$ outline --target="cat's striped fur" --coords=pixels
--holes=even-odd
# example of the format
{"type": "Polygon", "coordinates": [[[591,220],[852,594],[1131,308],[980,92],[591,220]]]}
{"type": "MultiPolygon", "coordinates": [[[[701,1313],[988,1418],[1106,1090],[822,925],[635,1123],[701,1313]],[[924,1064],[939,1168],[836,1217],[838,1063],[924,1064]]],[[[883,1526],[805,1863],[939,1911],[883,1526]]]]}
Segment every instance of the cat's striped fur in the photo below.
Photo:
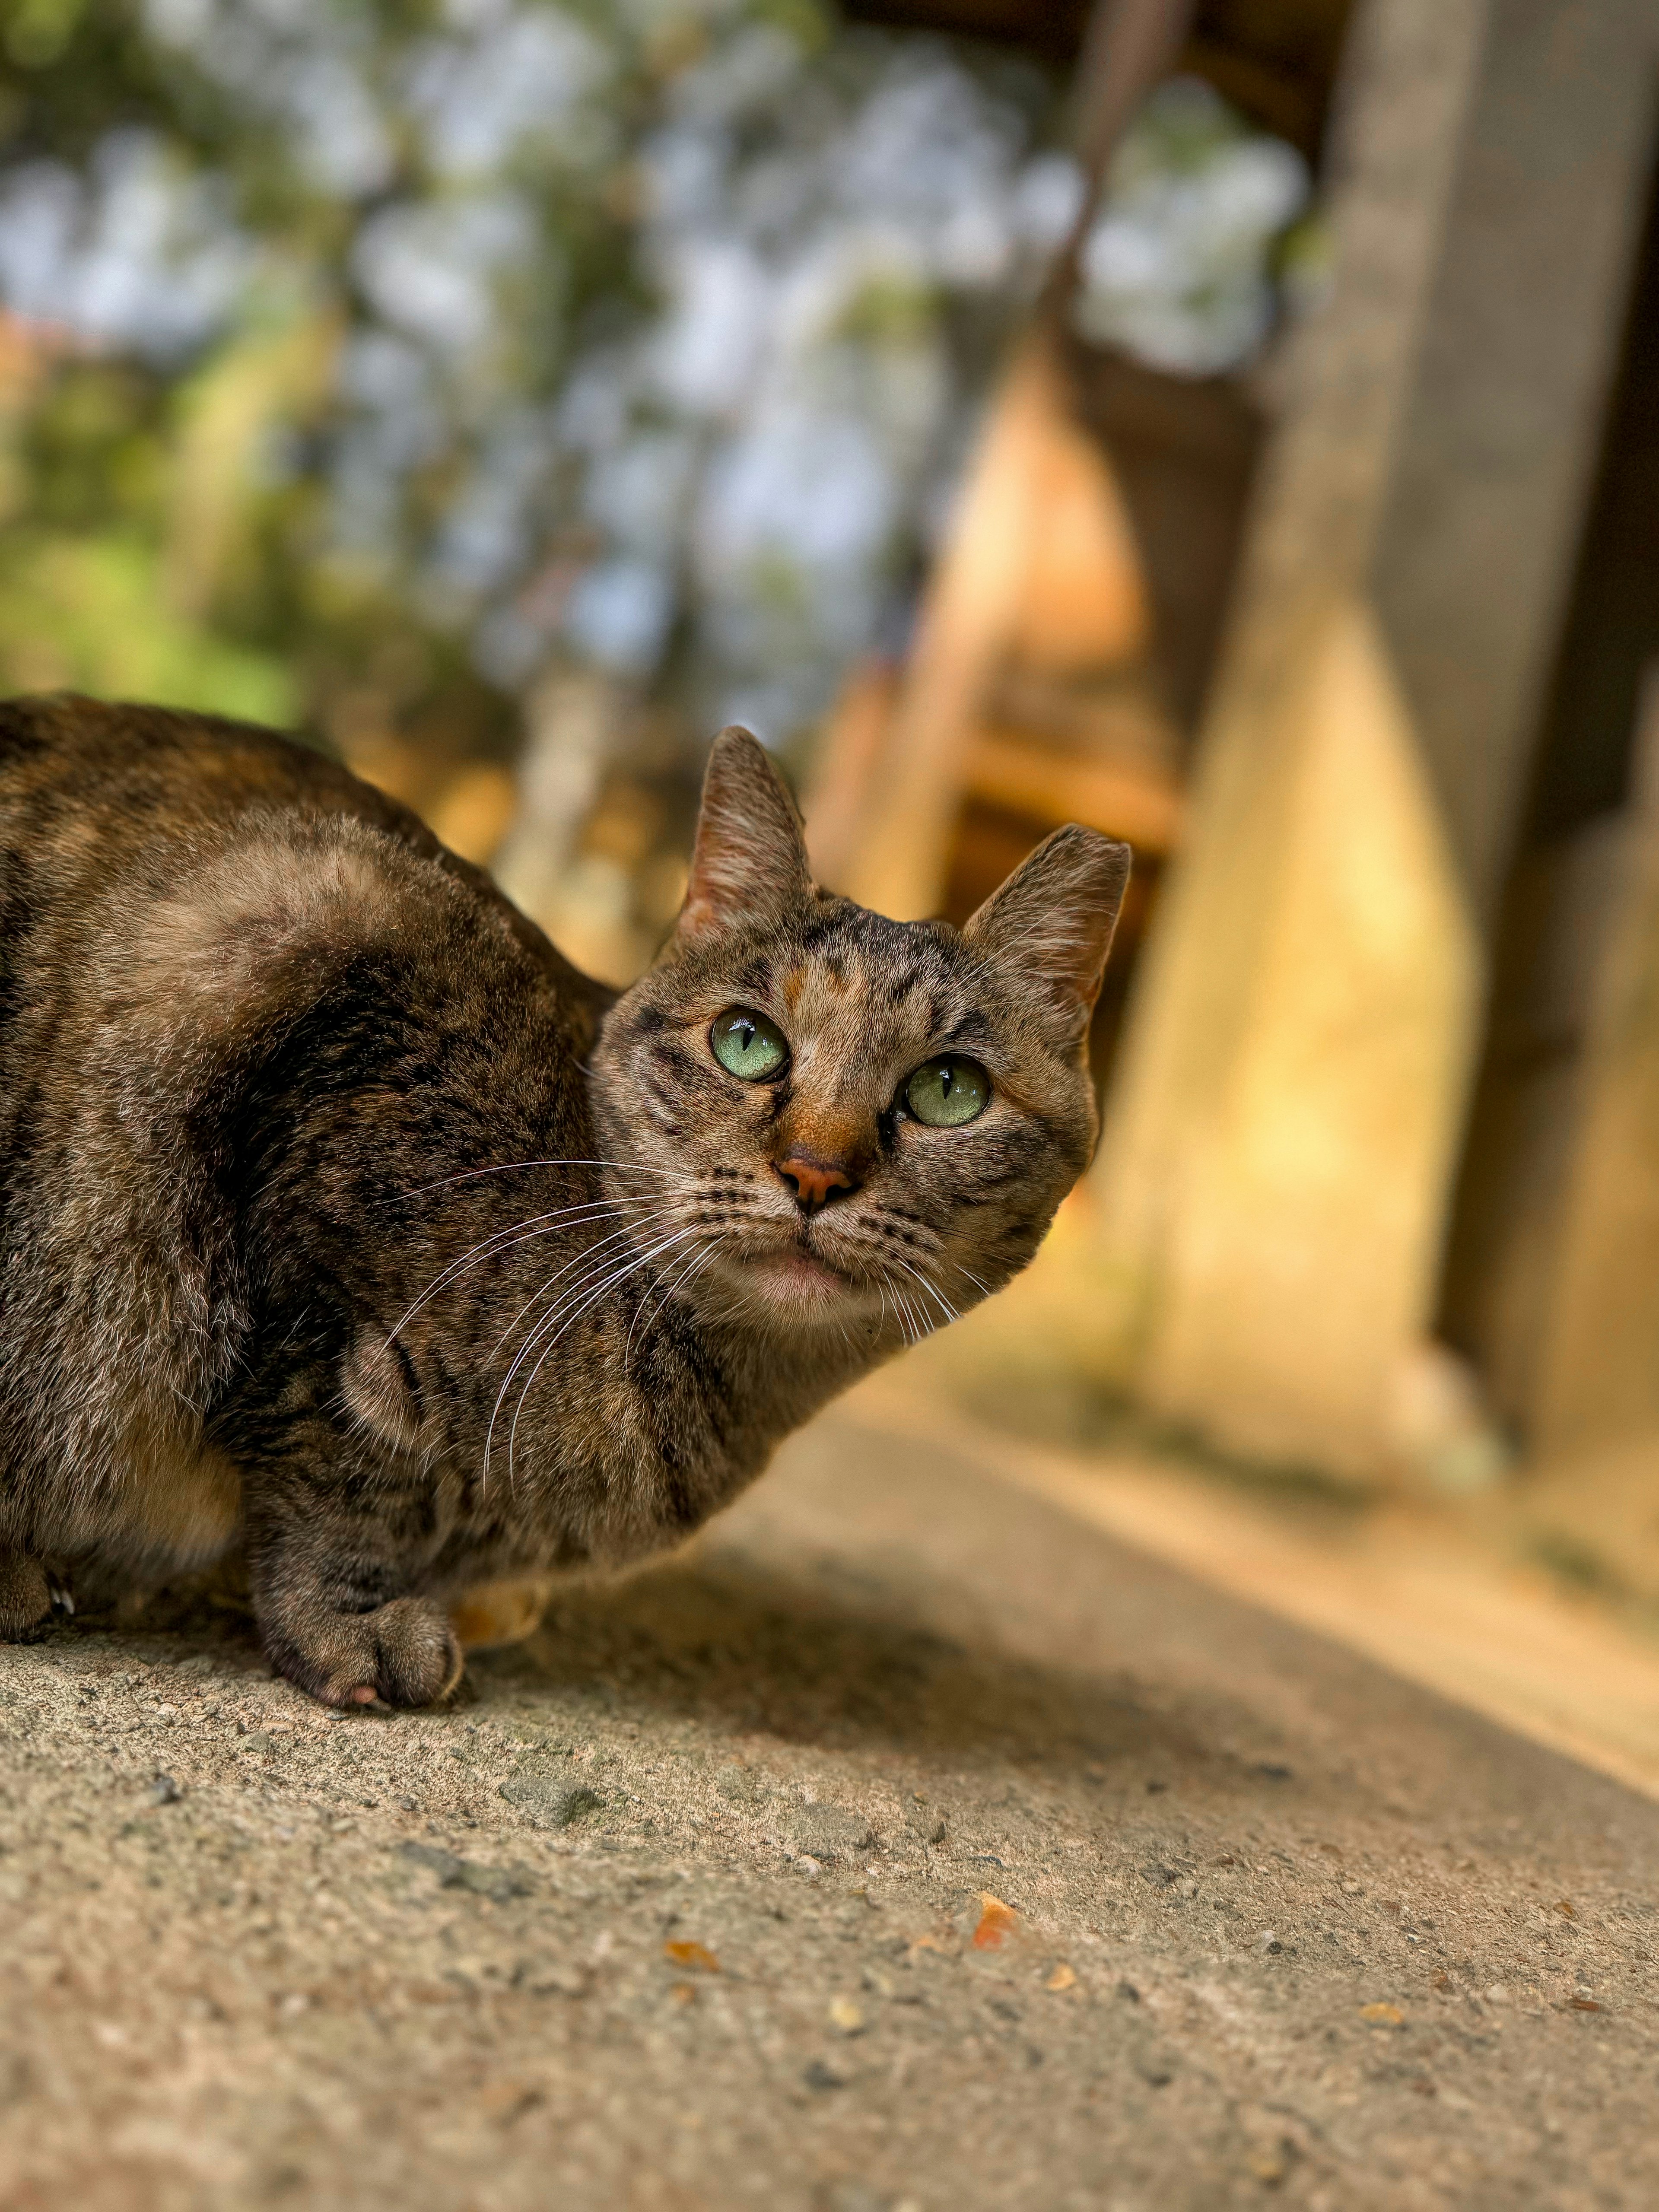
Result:
{"type": "Polygon", "coordinates": [[[872,1363],[1004,1281],[1028,1259],[1094,1139],[1083,1039],[1127,867],[1127,850],[1081,830],[1059,832],[967,928],[890,923],[810,883],[793,809],[760,747],[742,732],[716,740],[685,912],[657,965],[619,999],[577,974],[478,872],[445,852],[410,814],[320,757],[269,733],[197,717],[58,697],[0,707],[0,1635],[36,1633],[58,1591],[142,1584],[242,1547],[264,1636],[279,1668],[327,1700],[422,1703],[453,1683],[460,1661],[447,1613],[471,1586],[624,1560],[677,1540],[758,1474],[777,1439],[872,1363]],[[902,1110],[907,1073],[949,1047],[991,1071],[993,1104],[967,1128],[923,1128],[902,1110]],[[733,1001],[762,1008],[791,1041],[781,1080],[742,1084],[714,1060],[708,1026],[733,1001]],[[828,1164],[837,1202],[809,1207],[779,1169],[797,1158],[828,1164]]]}

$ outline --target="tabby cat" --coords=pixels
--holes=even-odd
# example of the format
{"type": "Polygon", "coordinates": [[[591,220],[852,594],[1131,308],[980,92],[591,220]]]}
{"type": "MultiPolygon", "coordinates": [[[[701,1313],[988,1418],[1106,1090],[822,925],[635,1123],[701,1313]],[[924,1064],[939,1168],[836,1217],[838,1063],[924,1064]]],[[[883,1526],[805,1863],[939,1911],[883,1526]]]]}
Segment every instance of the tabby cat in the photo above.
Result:
{"type": "Polygon", "coordinates": [[[469,1589],[626,1561],[681,1539],[759,1474],[778,1439],[876,1362],[999,1287],[1025,1263],[1090,1155],[1097,1126],[1085,1040],[1128,869],[1127,848],[1075,826],[1053,835],[963,927],[889,921],[813,884],[794,808],[759,744],[736,728],[714,741],[683,912],[657,963],[620,996],[581,976],[491,885],[398,805],[313,752],[254,727],[60,696],[0,704],[0,1638],[29,1638],[82,1598],[146,1586],[239,1551],[273,1665],[328,1704],[424,1705],[457,1682],[469,1589]]]}

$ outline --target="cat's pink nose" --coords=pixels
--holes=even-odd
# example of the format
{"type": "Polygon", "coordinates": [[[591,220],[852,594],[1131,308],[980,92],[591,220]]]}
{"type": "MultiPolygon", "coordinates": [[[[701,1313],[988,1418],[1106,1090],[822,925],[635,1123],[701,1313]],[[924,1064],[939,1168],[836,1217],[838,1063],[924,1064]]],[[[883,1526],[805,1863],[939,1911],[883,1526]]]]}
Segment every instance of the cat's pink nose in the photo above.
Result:
{"type": "Polygon", "coordinates": [[[808,1215],[827,1204],[833,1197],[857,1188],[854,1177],[840,1167],[797,1152],[776,1165],[780,1176],[793,1188],[797,1205],[808,1215]]]}

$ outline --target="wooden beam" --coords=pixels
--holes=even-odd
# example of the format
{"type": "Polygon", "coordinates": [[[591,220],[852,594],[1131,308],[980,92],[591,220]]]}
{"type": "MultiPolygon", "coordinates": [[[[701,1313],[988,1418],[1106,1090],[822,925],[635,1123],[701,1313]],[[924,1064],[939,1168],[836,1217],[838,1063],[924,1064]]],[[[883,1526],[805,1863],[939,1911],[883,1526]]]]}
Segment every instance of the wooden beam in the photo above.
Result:
{"type": "MultiPolygon", "coordinates": [[[[904,919],[934,913],[942,899],[951,830],[960,806],[969,735],[982,708],[988,684],[1011,637],[1026,562],[1042,521],[1032,507],[1048,442],[1071,412],[1057,356],[1058,321],[1076,281],[1077,263],[1111,155],[1134,110],[1166,70],[1185,33],[1193,0],[1099,0],[1079,70],[1074,135],[1085,182],[1077,217],[1037,304],[1033,324],[1012,364],[969,470],[949,539],[930,578],[898,706],[886,735],[878,788],[851,858],[844,888],[862,902],[904,919]]],[[[1114,497],[1103,460],[1096,455],[1107,503],[1114,497]]]]}

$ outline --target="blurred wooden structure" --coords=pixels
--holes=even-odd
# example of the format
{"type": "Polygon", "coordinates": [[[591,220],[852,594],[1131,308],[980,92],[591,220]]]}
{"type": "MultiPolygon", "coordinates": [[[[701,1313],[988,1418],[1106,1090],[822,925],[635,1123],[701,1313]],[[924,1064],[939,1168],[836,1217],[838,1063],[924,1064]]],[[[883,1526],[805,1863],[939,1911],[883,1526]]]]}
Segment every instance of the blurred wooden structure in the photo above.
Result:
{"type": "Polygon", "coordinates": [[[826,745],[821,779],[830,805],[811,810],[815,857],[823,873],[867,902],[899,914],[922,915],[939,906],[965,798],[1033,820],[1087,819],[1161,852],[1171,844],[1179,815],[1178,736],[1146,670],[1152,617],[1131,524],[1101,448],[1074,421],[1051,337],[1039,332],[1009,373],[963,495],[958,521],[932,580],[908,667],[892,680],[870,671],[856,682],[826,745]]]}
{"type": "MultiPolygon", "coordinates": [[[[1204,78],[1258,126],[1289,141],[1310,160],[1317,160],[1325,142],[1331,95],[1352,0],[1196,0],[1173,67],[1204,78]]],[[[1076,64],[1084,52],[1097,0],[842,0],[842,11],[848,18],[1003,42],[1062,64],[1076,64]]]]}
{"type": "Polygon", "coordinates": [[[1644,687],[1630,802],[1592,847],[1599,857],[1610,837],[1617,842],[1607,861],[1574,1091],[1564,1120],[1565,1168],[1554,1211],[1550,1291],[1541,1319],[1538,1360],[1528,1407],[1543,1449],[1563,1452],[1659,1432],[1659,662],[1654,663],[1644,687]]]}
{"type": "MultiPolygon", "coordinates": [[[[1648,1132],[1659,1105],[1655,829],[1632,794],[1639,683],[1659,655],[1659,207],[1655,196],[1659,18],[1649,0],[1361,0],[1351,28],[1339,4],[1199,6],[1181,62],[1323,161],[1333,286],[1275,368],[1273,424],[1241,385],[1163,379],[1040,330],[1012,367],[902,670],[863,672],[836,738],[852,800],[824,830],[836,874],[893,911],[964,910],[1018,853],[1060,818],[1093,821],[1170,863],[1108,1091],[1088,1329],[1102,1377],[1234,1449],[1371,1474],[1399,1468],[1426,1346],[1463,1357],[1510,1434],[1532,1452],[1607,1450],[1659,1432],[1659,1169],[1648,1132]]],[[[1018,0],[874,0],[859,11],[1017,34],[1018,0]]],[[[1079,9],[1048,9],[1045,39],[1079,36],[1079,9]]]]}
{"type": "Polygon", "coordinates": [[[813,825],[820,863],[830,878],[891,912],[968,911],[1042,830],[1074,818],[1129,839],[1144,856],[1169,853],[1178,834],[1186,760],[1216,655],[1262,423],[1246,393],[1220,378],[1189,384],[1037,331],[1005,380],[903,671],[867,666],[855,676],[825,744],[813,825]],[[1007,850],[982,868],[971,857],[976,840],[994,839],[996,817],[1008,817],[1007,850]]]}
{"type": "MultiPolygon", "coordinates": [[[[1239,379],[1179,379],[1081,343],[1068,335],[1062,315],[1041,311],[992,408],[902,667],[875,662],[855,672],[829,732],[806,811],[819,872],[886,912],[965,916],[1039,838],[1063,821],[1079,820],[1133,842],[1140,860],[1095,1041],[1097,1067],[1104,1075],[1136,944],[1164,858],[1179,836],[1188,756],[1218,651],[1265,422],[1239,379]]],[[[1264,12],[1176,0],[1128,0],[1087,11],[988,0],[868,1],[853,14],[1013,39],[1043,52],[1081,54],[1077,133],[1086,170],[1099,173],[1118,130],[1146,88],[1172,67],[1207,76],[1257,119],[1315,153],[1322,138],[1346,0],[1295,0],[1264,12]]],[[[1065,256],[1045,307],[1060,307],[1067,272],[1065,256]]]]}
{"type": "MultiPolygon", "coordinates": [[[[1401,1377],[1437,1324],[1492,1377],[1514,1349],[1473,1321],[1501,1243],[1522,1229],[1550,1247],[1548,1306],[1558,1305],[1571,1237],[1541,1223],[1513,1172],[1480,1235],[1462,1234],[1471,1183],[1492,1168],[1492,1122],[1467,1118],[1487,1024],[1510,1010],[1492,991],[1517,855],[1527,855],[1566,727],[1553,702],[1573,653],[1574,546],[1594,566],[1598,447],[1618,411],[1620,358],[1652,172],[1659,15],[1634,0],[1370,0],[1353,37],[1334,189],[1335,289],[1306,331],[1255,518],[1228,659],[1208,714],[1183,867],[1144,983],[1101,1169],[1110,1361],[1163,1408],[1253,1450],[1371,1472],[1389,1463],[1401,1377]]],[[[1595,720],[1605,751],[1628,761],[1635,696],[1589,698],[1579,686],[1577,747],[1595,720]]],[[[1544,1441],[1543,1370],[1529,1360],[1521,1399],[1506,1409],[1526,1444],[1544,1441]]],[[[1568,1146],[1583,1146],[1591,1119],[1577,1115],[1568,1146]]]]}
{"type": "MultiPolygon", "coordinates": [[[[1659,153],[1650,141],[1645,204],[1613,375],[1601,412],[1595,465],[1563,615],[1544,675],[1533,777],[1496,930],[1492,1011],[1452,1228],[1443,1301],[1444,1327],[1480,1364],[1501,1413],[1547,1457],[1599,1455],[1645,1438],[1659,1468],[1659,1097],[1653,1072],[1659,1041],[1659,153]]],[[[1659,1553],[1659,1519],[1650,1519],[1648,1546],[1659,1553]]]]}
{"type": "MultiPolygon", "coordinates": [[[[808,822],[822,872],[889,912],[965,915],[1038,837],[1065,820],[1081,820],[1133,842],[1143,864],[1128,939],[1156,869],[1178,835],[1188,757],[1218,651],[1265,422],[1239,379],[1181,379],[1082,344],[1042,310],[993,407],[902,668],[871,664],[854,673],[822,752],[808,822]]],[[[853,0],[852,16],[1004,40],[1079,64],[1075,130],[1085,169],[1098,176],[1120,127],[1150,84],[1173,69],[1206,77],[1254,120],[1316,156],[1322,142],[1349,0],[853,0]]]]}

